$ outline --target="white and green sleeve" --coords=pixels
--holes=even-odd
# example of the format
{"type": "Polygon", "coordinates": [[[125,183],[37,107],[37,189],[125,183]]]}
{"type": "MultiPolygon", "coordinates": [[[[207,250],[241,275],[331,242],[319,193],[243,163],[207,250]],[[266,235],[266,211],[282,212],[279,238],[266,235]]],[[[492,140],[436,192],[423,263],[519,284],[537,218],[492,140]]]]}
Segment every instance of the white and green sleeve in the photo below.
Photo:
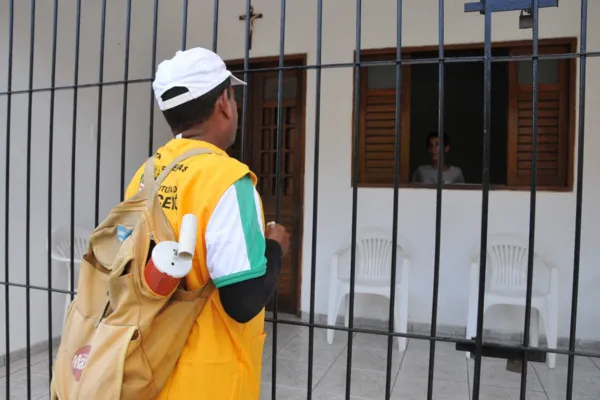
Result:
{"type": "Polygon", "coordinates": [[[216,206],[210,218],[205,234],[205,238],[207,253],[207,264],[210,275],[216,287],[218,288],[259,277],[265,274],[266,266],[264,228],[259,196],[249,175],[245,176],[227,189],[216,206]]]}

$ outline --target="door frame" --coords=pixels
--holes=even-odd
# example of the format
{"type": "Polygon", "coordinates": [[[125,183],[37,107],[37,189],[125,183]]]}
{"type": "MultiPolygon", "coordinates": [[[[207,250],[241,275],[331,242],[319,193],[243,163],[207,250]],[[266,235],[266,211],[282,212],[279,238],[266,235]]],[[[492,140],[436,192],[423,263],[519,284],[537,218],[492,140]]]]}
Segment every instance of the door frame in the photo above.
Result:
{"type": "MultiPolygon", "coordinates": [[[[302,54],[289,54],[284,56],[284,67],[299,67],[301,70],[301,82],[298,88],[300,94],[301,102],[297,107],[301,112],[302,117],[299,122],[300,146],[301,159],[302,161],[299,173],[300,182],[299,187],[300,194],[298,195],[301,200],[301,216],[299,219],[297,235],[299,239],[298,244],[297,264],[296,299],[296,316],[300,316],[302,311],[301,305],[302,289],[303,252],[304,236],[305,200],[304,195],[306,159],[306,130],[307,78],[306,68],[301,68],[307,66],[307,53],[302,54]]],[[[248,74],[263,72],[268,68],[277,68],[279,65],[279,56],[262,56],[248,59],[248,74]]],[[[244,71],[244,59],[239,59],[225,60],[225,64],[230,71],[235,74],[244,71]]],[[[247,101],[252,101],[249,97],[247,101]]]]}

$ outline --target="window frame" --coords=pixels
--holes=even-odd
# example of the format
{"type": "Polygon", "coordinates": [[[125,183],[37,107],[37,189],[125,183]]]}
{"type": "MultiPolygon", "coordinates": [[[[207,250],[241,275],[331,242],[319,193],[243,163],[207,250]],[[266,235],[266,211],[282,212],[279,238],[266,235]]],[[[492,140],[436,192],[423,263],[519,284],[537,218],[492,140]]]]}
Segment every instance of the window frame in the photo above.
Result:
{"type": "MultiPolygon", "coordinates": [[[[572,192],[574,180],[576,127],[575,123],[576,111],[576,75],[577,59],[568,59],[567,84],[568,99],[567,104],[568,129],[566,133],[567,148],[565,158],[565,166],[566,184],[559,186],[546,186],[538,185],[537,191],[560,192],[572,192]]],[[[355,134],[359,134],[359,145],[364,144],[365,132],[363,121],[366,103],[367,67],[373,65],[360,66],[361,76],[360,109],[356,110],[354,106],[352,112],[352,121],[354,121],[355,113],[359,111],[359,133],[355,132],[355,126],[352,122],[351,139],[351,161],[354,153],[355,134]]],[[[540,39],[538,43],[540,54],[562,54],[544,51],[546,47],[552,48],[561,47],[569,50],[563,54],[577,53],[577,38],[573,37],[540,39]]],[[[388,48],[366,49],[361,50],[361,63],[372,63],[385,60],[394,60],[396,56],[396,48],[388,48]]],[[[393,181],[388,183],[363,181],[364,176],[361,172],[364,168],[364,152],[362,145],[357,153],[359,174],[356,181],[359,188],[393,188],[393,181]]],[[[520,40],[518,41],[500,41],[492,43],[492,48],[505,48],[510,51],[520,48],[532,48],[532,40],[520,40]]],[[[437,44],[428,46],[402,47],[402,60],[410,59],[412,53],[423,52],[429,52],[438,50],[437,44]]],[[[483,50],[484,43],[470,43],[466,44],[452,44],[443,46],[445,50],[483,50]]],[[[509,185],[508,180],[506,185],[491,184],[490,189],[494,190],[517,191],[530,191],[530,185],[509,185]]],[[[444,184],[442,188],[453,190],[481,190],[483,184],[444,184]]],[[[410,136],[401,143],[401,171],[408,171],[408,166],[410,162],[410,153],[407,157],[403,154],[409,151],[403,142],[410,143],[410,136]]],[[[438,186],[434,184],[417,184],[410,182],[399,182],[398,188],[434,189],[438,186]]],[[[353,68],[353,105],[357,94],[355,85],[357,68],[353,68]]],[[[407,122],[410,132],[410,104],[408,108],[408,122],[404,116],[405,111],[403,106],[403,124],[407,122]]],[[[351,179],[350,186],[352,187],[355,181],[353,165],[351,165],[351,179]]],[[[403,104],[406,97],[410,98],[410,84],[409,91],[405,94],[403,90],[403,104]]],[[[507,141],[510,134],[510,123],[507,134],[507,141]]],[[[353,56],[356,63],[356,49],[353,56]]],[[[408,69],[410,72],[410,65],[402,67],[408,69]]],[[[511,157],[507,153],[507,163],[511,157]]],[[[403,89],[407,86],[403,84],[403,89]]]]}

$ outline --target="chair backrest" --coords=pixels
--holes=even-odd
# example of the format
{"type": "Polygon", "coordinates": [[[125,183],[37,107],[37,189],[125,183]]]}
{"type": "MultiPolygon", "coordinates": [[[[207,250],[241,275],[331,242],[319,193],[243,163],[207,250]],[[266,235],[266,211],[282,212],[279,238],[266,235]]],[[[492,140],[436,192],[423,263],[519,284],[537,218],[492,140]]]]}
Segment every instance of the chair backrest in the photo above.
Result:
{"type": "MultiPolygon", "coordinates": [[[[374,283],[381,282],[389,284],[391,277],[391,271],[392,251],[393,245],[391,232],[383,229],[375,228],[365,228],[358,231],[356,242],[356,260],[355,275],[357,283],[374,283]]],[[[396,268],[396,280],[399,284],[402,273],[402,262],[407,256],[408,252],[405,239],[400,235],[398,235],[397,245],[396,268]]],[[[339,278],[344,279],[349,279],[350,275],[351,247],[349,243],[347,247],[341,254],[340,261],[339,278]]]]}
{"type": "MultiPolygon", "coordinates": [[[[525,290],[527,286],[527,277],[529,246],[528,240],[524,236],[517,234],[497,234],[488,236],[487,251],[487,271],[486,287],[488,291],[517,290],[525,290]]],[[[535,292],[548,293],[550,281],[550,269],[538,252],[534,250],[534,271],[533,288],[535,292]]]]}
{"type": "MultiPolygon", "coordinates": [[[[53,231],[52,236],[52,247],[51,252],[54,259],[62,261],[70,261],[71,253],[71,232],[69,226],[61,226],[53,231]]],[[[74,232],[74,239],[73,243],[74,251],[74,262],[76,263],[80,261],[88,249],[88,244],[89,236],[91,233],[84,229],[76,226],[74,232]]]]}

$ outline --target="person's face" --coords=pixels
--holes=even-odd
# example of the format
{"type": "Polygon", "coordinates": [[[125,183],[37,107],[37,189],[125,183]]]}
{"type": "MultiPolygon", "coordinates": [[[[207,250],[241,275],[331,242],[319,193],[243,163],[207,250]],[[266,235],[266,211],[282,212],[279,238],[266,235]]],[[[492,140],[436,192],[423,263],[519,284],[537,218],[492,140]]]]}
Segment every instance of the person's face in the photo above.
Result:
{"type": "MultiPolygon", "coordinates": [[[[428,151],[433,161],[437,161],[438,159],[438,149],[439,141],[438,137],[434,137],[429,139],[428,146],[428,151]]],[[[444,153],[448,153],[450,147],[449,145],[445,145],[444,149],[444,153]]]]}

